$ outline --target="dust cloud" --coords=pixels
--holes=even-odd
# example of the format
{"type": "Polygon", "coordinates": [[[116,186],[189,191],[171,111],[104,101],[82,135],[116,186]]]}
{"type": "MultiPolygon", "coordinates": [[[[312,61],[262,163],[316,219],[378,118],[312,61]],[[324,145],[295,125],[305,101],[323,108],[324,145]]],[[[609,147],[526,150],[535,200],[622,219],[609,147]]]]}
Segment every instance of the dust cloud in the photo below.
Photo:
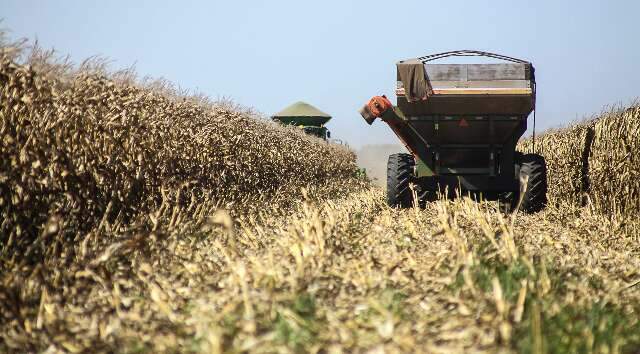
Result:
{"type": "Polygon", "coordinates": [[[367,175],[378,185],[383,187],[386,183],[386,168],[388,157],[391,154],[403,152],[408,152],[404,146],[395,144],[378,144],[376,145],[365,145],[356,151],[357,157],[357,163],[360,168],[365,168],[367,175]]]}

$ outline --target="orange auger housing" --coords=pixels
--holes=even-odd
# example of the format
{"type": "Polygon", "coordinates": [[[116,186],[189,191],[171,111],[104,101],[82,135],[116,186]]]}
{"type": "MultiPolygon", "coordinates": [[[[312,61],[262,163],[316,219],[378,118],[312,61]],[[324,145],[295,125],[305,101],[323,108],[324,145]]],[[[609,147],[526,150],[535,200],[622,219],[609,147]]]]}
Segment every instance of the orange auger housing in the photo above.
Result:
{"type": "Polygon", "coordinates": [[[383,95],[381,96],[374,96],[360,109],[360,113],[367,123],[370,125],[374,122],[375,119],[380,117],[389,109],[393,107],[393,105],[389,99],[383,95]]]}

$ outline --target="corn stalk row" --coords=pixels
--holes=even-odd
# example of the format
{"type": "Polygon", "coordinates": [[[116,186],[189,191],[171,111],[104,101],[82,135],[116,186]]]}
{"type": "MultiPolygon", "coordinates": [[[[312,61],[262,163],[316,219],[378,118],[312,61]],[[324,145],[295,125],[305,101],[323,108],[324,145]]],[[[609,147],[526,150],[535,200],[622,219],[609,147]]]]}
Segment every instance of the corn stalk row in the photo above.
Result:
{"type": "MultiPolygon", "coordinates": [[[[640,211],[640,157],[637,153],[640,149],[640,106],[632,105],[631,107],[609,111],[594,119],[562,129],[548,131],[535,140],[535,151],[545,157],[548,167],[549,189],[549,202],[556,206],[568,203],[575,206],[587,206],[602,214],[622,216],[637,215],[640,211]]],[[[527,152],[534,151],[534,140],[530,138],[519,142],[519,150],[527,152]]]]}

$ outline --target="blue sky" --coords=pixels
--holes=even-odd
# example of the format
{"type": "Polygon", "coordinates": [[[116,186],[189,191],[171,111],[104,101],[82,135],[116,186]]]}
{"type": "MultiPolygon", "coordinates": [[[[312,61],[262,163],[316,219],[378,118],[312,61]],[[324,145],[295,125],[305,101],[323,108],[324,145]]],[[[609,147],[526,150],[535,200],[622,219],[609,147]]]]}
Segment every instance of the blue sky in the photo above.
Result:
{"type": "Polygon", "coordinates": [[[200,91],[212,97],[227,97],[266,114],[273,114],[294,101],[304,100],[335,116],[329,124],[333,137],[346,140],[355,148],[364,144],[397,143],[396,138],[386,125],[378,122],[369,128],[356,111],[371,96],[382,93],[392,97],[395,83],[395,62],[401,59],[454,49],[478,49],[526,59],[534,62],[538,84],[538,128],[545,128],[564,124],[599,111],[606,105],[629,102],[638,95],[640,84],[640,55],[638,17],[640,13],[640,1],[401,1],[208,1],[3,1],[0,7],[1,26],[10,30],[10,37],[37,38],[41,46],[54,48],[78,62],[92,55],[101,55],[112,59],[114,69],[134,65],[141,76],[163,77],[185,88],[200,91]]]}

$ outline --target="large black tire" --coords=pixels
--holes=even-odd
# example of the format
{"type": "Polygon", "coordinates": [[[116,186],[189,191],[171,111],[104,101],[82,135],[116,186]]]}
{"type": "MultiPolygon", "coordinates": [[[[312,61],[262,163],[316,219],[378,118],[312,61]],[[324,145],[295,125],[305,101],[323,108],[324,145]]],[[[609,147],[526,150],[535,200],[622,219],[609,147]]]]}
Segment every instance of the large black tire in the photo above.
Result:
{"type": "Polygon", "coordinates": [[[523,179],[527,179],[527,183],[524,192],[520,209],[528,213],[532,213],[540,211],[546,207],[547,203],[547,192],[548,188],[547,179],[547,169],[545,160],[541,155],[535,154],[524,154],[522,158],[520,166],[520,174],[521,184],[523,179]]]}
{"type": "Polygon", "coordinates": [[[402,208],[411,207],[413,199],[410,183],[414,176],[414,171],[415,161],[412,155],[404,153],[391,154],[388,159],[387,170],[387,202],[389,206],[402,208]]]}
{"type": "Polygon", "coordinates": [[[518,209],[527,213],[533,213],[538,212],[545,208],[547,204],[547,189],[548,191],[546,162],[542,156],[537,154],[524,154],[516,153],[516,159],[517,169],[520,182],[520,190],[525,192],[520,199],[520,192],[506,194],[500,201],[500,209],[504,212],[512,212],[518,209]],[[526,181],[526,185],[522,184],[526,181]]]}

